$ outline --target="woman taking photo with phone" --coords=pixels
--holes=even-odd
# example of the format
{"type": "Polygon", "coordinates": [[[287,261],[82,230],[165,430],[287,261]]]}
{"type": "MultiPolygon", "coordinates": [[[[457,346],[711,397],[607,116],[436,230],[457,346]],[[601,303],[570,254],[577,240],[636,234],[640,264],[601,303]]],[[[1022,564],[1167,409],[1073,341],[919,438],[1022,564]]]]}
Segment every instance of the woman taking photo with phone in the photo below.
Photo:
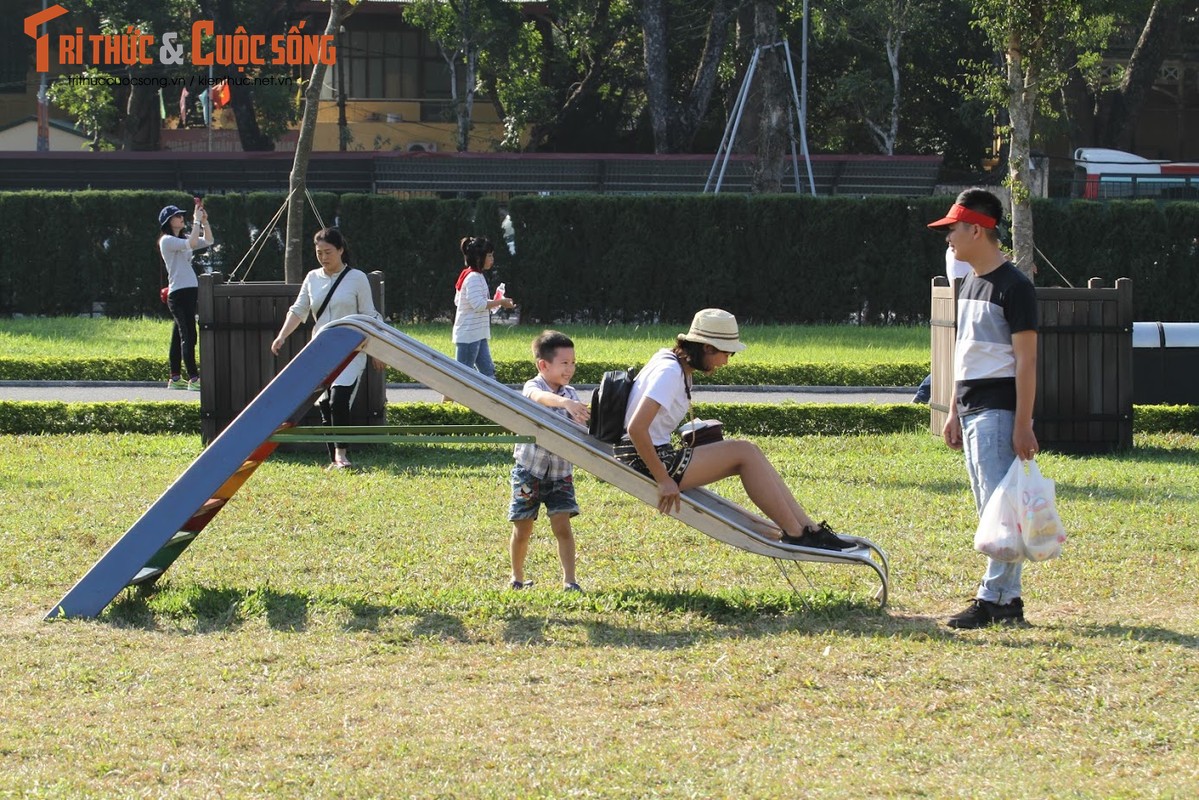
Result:
{"type": "Polygon", "coordinates": [[[190,233],[185,233],[185,212],[174,205],[165,206],[159,213],[158,219],[160,227],[159,249],[167,273],[166,302],[173,321],[172,335],[169,353],[170,376],[167,388],[200,390],[200,378],[196,362],[198,281],[192,265],[192,251],[212,246],[216,242],[201,198],[196,197],[190,233]],[[184,367],[187,372],[187,380],[182,377],[184,367]]]}

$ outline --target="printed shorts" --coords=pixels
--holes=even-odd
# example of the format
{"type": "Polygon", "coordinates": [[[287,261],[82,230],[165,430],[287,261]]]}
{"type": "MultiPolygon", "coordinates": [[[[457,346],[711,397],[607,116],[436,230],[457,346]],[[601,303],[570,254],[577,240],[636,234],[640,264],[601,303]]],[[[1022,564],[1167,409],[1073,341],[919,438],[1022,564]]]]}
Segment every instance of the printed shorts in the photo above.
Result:
{"type": "Polygon", "coordinates": [[[576,499],[572,475],[557,479],[546,479],[537,477],[520,464],[514,466],[511,473],[512,495],[508,517],[509,521],[537,519],[540,505],[544,504],[548,515],[566,513],[573,517],[581,513],[576,499]]]}
{"type": "MultiPolygon", "coordinates": [[[[681,481],[693,455],[693,448],[684,446],[677,448],[670,443],[656,447],[656,452],[672,479],[677,483],[681,481]]],[[[622,439],[614,448],[613,454],[616,459],[629,466],[638,472],[649,477],[653,477],[645,463],[632,444],[626,439],[622,439]]]]}

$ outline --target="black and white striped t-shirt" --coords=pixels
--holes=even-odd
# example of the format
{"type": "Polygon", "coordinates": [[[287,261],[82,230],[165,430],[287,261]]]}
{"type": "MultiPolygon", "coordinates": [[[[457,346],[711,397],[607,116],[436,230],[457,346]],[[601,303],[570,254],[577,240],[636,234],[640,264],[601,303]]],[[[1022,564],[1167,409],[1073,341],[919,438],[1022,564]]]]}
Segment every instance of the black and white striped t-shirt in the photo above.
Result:
{"type": "Polygon", "coordinates": [[[1016,366],[1011,334],[1037,330],[1037,306],[1034,286],[1028,278],[1009,261],[982,277],[970,272],[963,283],[958,300],[957,329],[954,370],[959,415],[990,409],[1016,410],[1016,366]]]}

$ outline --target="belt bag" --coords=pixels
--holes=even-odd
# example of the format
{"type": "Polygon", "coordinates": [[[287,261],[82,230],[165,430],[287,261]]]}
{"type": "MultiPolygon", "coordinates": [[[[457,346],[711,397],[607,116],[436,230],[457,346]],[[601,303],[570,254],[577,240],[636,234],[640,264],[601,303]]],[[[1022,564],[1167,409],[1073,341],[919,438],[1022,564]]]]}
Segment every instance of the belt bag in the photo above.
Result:
{"type": "Polygon", "coordinates": [[[699,447],[710,443],[723,441],[723,429],[722,422],[718,420],[694,420],[680,427],[681,438],[684,444],[689,447],[699,447]]]}

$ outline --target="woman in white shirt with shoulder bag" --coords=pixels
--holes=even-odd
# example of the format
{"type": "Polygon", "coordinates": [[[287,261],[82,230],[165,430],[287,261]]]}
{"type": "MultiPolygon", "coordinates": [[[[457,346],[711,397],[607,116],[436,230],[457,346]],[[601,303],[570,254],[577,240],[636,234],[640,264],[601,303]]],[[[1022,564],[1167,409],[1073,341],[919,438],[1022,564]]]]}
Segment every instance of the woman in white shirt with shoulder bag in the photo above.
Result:
{"type": "MultiPolygon", "coordinates": [[[[311,312],[314,317],[314,335],[331,322],[351,315],[362,314],[382,319],[374,305],[370,284],[365,272],[349,266],[349,243],[337,228],[325,228],[314,236],[315,252],[320,268],[310,271],[305,277],[295,303],[290,307],[285,321],[278,335],[271,344],[271,352],[277,355],[287,339],[311,312]]],[[[336,377],[318,402],[323,425],[350,425],[350,412],[368,356],[359,352],[336,377]]],[[[331,460],[330,469],[352,469],[344,443],[335,443],[329,446],[331,460]]]]}

